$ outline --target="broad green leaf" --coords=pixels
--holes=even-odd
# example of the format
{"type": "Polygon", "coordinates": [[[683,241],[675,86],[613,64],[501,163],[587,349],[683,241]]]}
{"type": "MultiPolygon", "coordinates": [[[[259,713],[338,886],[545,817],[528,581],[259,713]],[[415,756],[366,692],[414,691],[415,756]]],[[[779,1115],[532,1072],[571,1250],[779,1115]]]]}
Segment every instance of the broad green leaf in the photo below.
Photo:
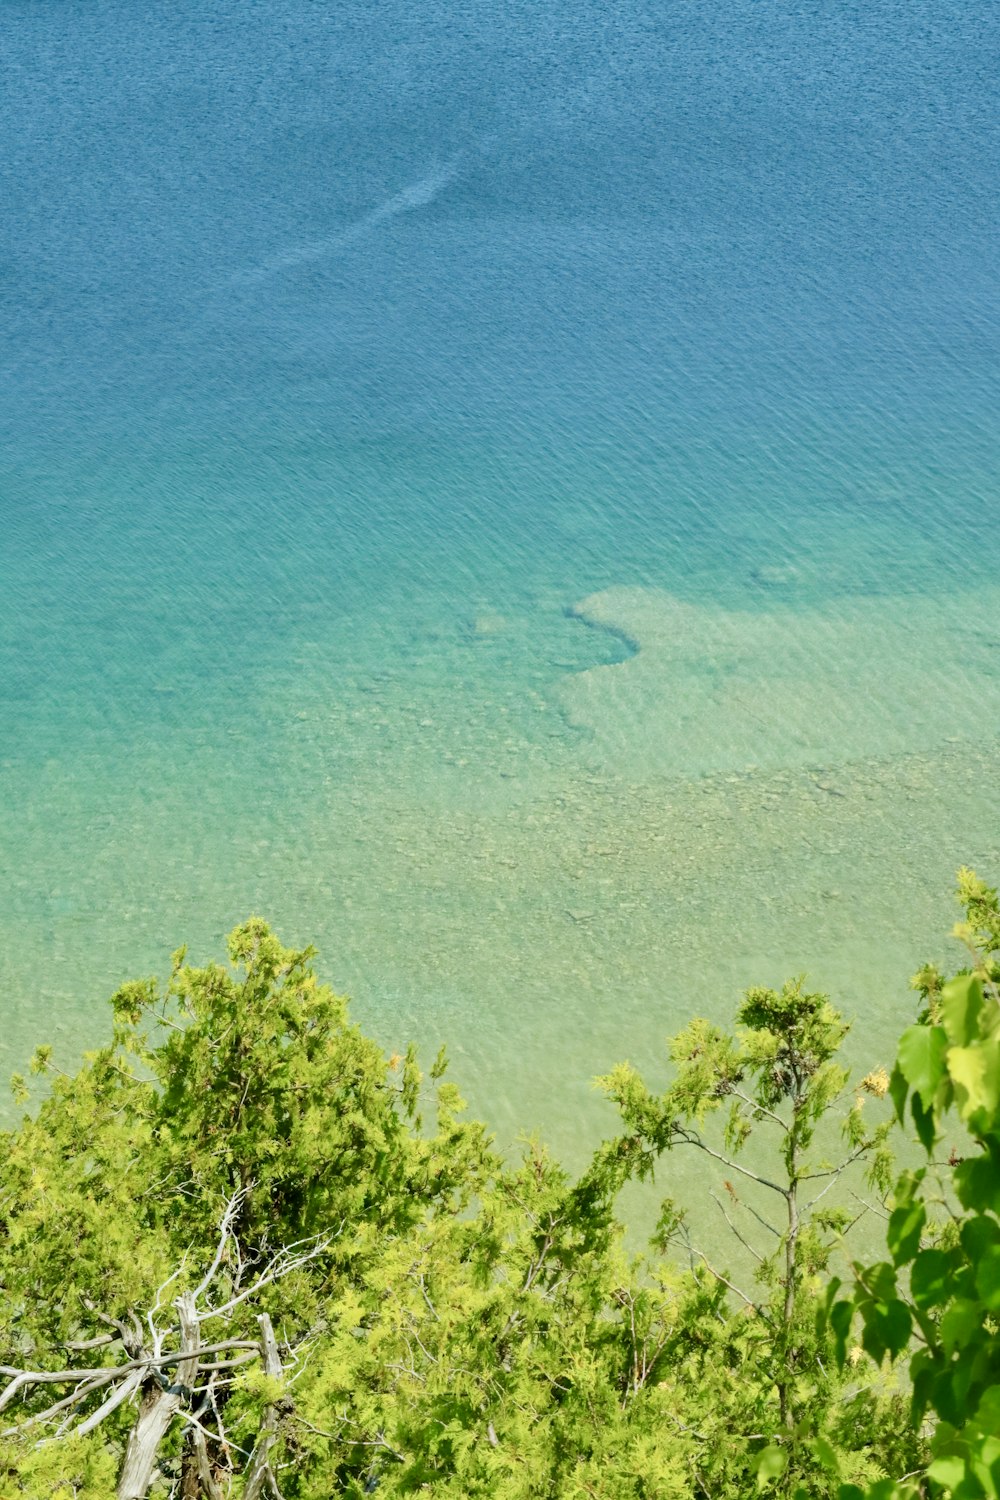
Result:
{"type": "Polygon", "coordinates": [[[932,1107],[924,1105],[920,1095],[914,1091],[911,1100],[911,1111],[918,1138],[925,1151],[930,1154],[934,1146],[936,1131],[936,1124],[934,1111],[932,1107]]]}
{"type": "Polygon", "coordinates": [[[939,1327],[939,1334],[942,1345],[947,1352],[951,1352],[968,1341],[971,1335],[981,1328],[982,1314],[977,1303],[970,1299],[961,1298],[954,1301],[943,1314],[939,1327]]]}
{"type": "Polygon", "coordinates": [[[877,1302],[887,1303],[895,1298],[897,1287],[896,1269],[888,1262],[879,1262],[865,1269],[864,1284],[866,1289],[877,1302]]]}
{"type": "Polygon", "coordinates": [[[912,1316],[907,1305],[897,1298],[885,1303],[869,1304],[863,1308],[865,1325],[862,1343],[867,1352],[879,1362],[887,1353],[892,1358],[898,1357],[909,1341],[912,1328],[912,1316]]]}
{"type": "Polygon", "coordinates": [[[976,1414],[976,1421],[982,1430],[1000,1432],[1000,1383],[989,1387],[981,1397],[976,1414]]]}
{"type": "Polygon", "coordinates": [[[949,1040],[955,1047],[966,1047],[979,1037],[979,1019],[983,1004],[982,984],[975,975],[958,975],[943,987],[941,997],[941,1019],[949,1040]]]}
{"type": "Polygon", "coordinates": [[[1000,1212],[1000,1164],[986,1155],[977,1154],[968,1157],[958,1163],[954,1173],[954,1183],[961,1205],[968,1209],[989,1210],[995,1213],[1000,1212]]]}
{"type": "Polygon", "coordinates": [[[890,1078],[889,1091],[895,1110],[896,1116],[901,1124],[904,1120],[905,1104],[909,1089],[909,1084],[897,1061],[893,1068],[890,1078]]]}
{"type": "Polygon", "coordinates": [[[953,1276],[954,1256],[935,1247],[921,1251],[915,1258],[911,1271],[911,1294],[917,1306],[924,1309],[940,1305],[954,1292],[953,1276]]]}
{"type": "Polygon", "coordinates": [[[950,1489],[955,1489],[965,1478],[967,1470],[966,1460],[956,1455],[947,1455],[936,1459],[930,1464],[927,1470],[927,1475],[937,1483],[950,1489]]]}
{"type": "Polygon", "coordinates": [[[995,1433],[984,1437],[979,1447],[978,1461],[992,1469],[1000,1460],[1000,1438],[995,1433]]]}
{"type": "Polygon", "coordinates": [[[955,1085],[960,1115],[972,1129],[983,1133],[992,1128],[1000,1105],[1000,1041],[987,1041],[964,1047],[952,1046],[947,1055],[948,1070],[955,1085]]]}
{"type": "Polygon", "coordinates": [[[884,1322],[886,1345],[891,1356],[895,1359],[901,1353],[909,1341],[912,1328],[912,1316],[909,1309],[904,1302],[897,1300],[887,1304],[884,1315],[884,1322]]]}
{"type": "Polygon", "coordinates": [[[834,1475],[840,1473],[840,1462],[837,1454],[831,1443],[821,1436],[817,1436],[813,1442],[813,1447],[820,1462],[824,1468],[834,1475]]]}
{"type": "Polygon", "coordinates": [[[1000,1311],[1000,1246],[991,1246],[980,1259],[976,1268],[976,1287],[984,1307],[991,1312],[1000,1311]]]}
{"type": "Polygon", "coordinates": [[[897,1266],[912,1260],[920,1246],[920,1237],[926,1221],[926,1212],[922,1203],[917,1201],[895,1209],[890,1216],[887,1234],[887,1245],[897,1266]]]}
{"type": "Polygon", "coordinates": [[[925,1108],[931,1105],[940,1083],[945,1074],[945,1057],[949,1038],[940,1026],[913,1025],[904,1031],[899,1041],[897,1059],[900,1070],[912,1089],[920,1095],[925,1108]]]}
{"type": "Polygon", "coordinates": [[[966,1220],[960,1229],[961,1243],[974,1266],[992,1247],[1000,1245],[1000,1223],[989,1214],[978,1214],[966,1220]]]}
{"type": "Polygon", "coordinates": [[[842,1364],[846,1354],[846,1344],[850,1331],[853,1314],[853,1305],[847,1301],[842,1301],[834,1304],[830,1312],[830,1322],[834,1335],[836,1354],[838,1361],[842,1364]]]}
{"type": "Polygon", "coordinates": [[[757,1474],[757,1483],[758,1489],[762,1489],[765,1485],[778,1478],[783,1474],[787,1466],[788,1456],[786,1450],[778,1445],[771,1444],[760,1452],[757,1456],[755,1465],[757,1474]]]}

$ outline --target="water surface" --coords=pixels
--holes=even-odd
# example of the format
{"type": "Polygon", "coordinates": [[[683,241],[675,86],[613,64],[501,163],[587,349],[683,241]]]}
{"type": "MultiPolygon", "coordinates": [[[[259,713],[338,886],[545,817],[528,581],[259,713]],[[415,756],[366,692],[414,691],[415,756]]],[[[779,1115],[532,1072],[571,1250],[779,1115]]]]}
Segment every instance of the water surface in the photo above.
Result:
{"type": "Polygon", "coordinates": [[[180,941],[205,958],[248,910],[264,911],[289,941],[317,941],[324,969],[383,1041],[449,1042],[460,1080],[503,1135],[536,1124],[567,1148],[600,1125],[589,1078],[624,1054],[644,1062],[696,1007],[727,1016],[742,986],[806,968],[858,1019],[857,1056],[880,1061],[909,1010],[906,974],[945,945],[954,867],[1000,871],[1000,602],[995,557],[1000,461],[1000,149],[995,102],[1000,23],[990,8],[923,3],[522,5],[174,4],[166,8],[13,0],[2,13],[0,400],[0,988],[7,1067],[52,1036],[67,1059],[104,1032],[103,1000],[123,977],[159,970],[180,941]]]}

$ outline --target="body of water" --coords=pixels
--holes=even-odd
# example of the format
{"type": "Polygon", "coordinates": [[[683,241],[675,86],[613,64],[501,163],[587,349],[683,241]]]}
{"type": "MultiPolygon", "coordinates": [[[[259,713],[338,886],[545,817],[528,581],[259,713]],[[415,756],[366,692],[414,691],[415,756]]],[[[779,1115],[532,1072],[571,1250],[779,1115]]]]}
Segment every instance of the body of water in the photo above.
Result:
{"type": "Polygon", "coordinates": [[[458,1080],[503,1136],[536,1125],[569,1152],[603,1122],[589,1079],[624,1055],[658,1070],[662,1037],[698,1009],[728,1017],[742,986],[805,970],[855,1016],[858,1060],[883,1061],[910,1008],[905,979],[921,959],[946,952],[953,871],[963,861],[1000,875],[1000,224],[1000,18],[988,7],[915,0],[849,5],[722,0],[486,6],[273,0],[145,6],[114,0],[8,0],[0,19],[0,1017],[8,1071],[48,1038],[68,1060],[107,1031],[106,998],[123,978],[163,969],[178,943],[205,959],[248,911],[264,912],[287,941],[318,943],[322,969],[384,1043],[450,1044],[458,1080]]]}

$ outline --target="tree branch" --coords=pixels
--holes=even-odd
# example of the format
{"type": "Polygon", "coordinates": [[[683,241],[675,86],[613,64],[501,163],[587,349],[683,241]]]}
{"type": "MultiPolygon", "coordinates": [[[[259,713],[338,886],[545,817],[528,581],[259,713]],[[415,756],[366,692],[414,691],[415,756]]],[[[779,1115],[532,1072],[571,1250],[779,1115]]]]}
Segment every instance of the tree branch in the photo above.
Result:
{"type": "Polygon", "coordinates": [[[115,1366],[53,1371],[24,1371],[10,1366],[0,1365],[0,1375],[9,1375],[15,1377],[0,1398],[0,1409],[8,1403],[17,1388],[24,1384],[45,1384],[84,1380],[93,1377],[101,1383],[114,1379],[133,1370],[167,1366],[192,1356],[200,1356],[235,1349],[258,1349],[258,1341],[242,1339],[229,1339],[218,1343],[200,1346],[192,1351],[179,1351],[158,1355],[146,1355],[115,1366]]]}
{"type": "Polygon", "coordinates": [[[712,1148],[696,1133],[688,1130],[684,1127],[678,1127],[675,1133],[683,1143],[695,1146],[723,1164],[728,1168],[787,1198],[787,1189],[772,1181],[754,1172],[737,1161],[723,1155],[712,1148]]]}
{"type": "Polygon", "coordinates": [[[769,1118],[788,1134],[790,1128],[787,1122],[780,1117],[777,1113],[755,1101],[738,1088],[730,1087],[728,1091],[731,1095],[740,1099],[757,1115],[769,1118]]]}
{"type": "Polygon", "coordinates": [[[109,1395],[101,1405],[74,1430],[74,1436],[81,1437],[93,1430],[109,1415],[132,1396],[142,1384],[142,1371],[134,1371],[120,1386],[109,1395]]]}
{"type": "Polygon", "coordinates": [[[720,1199],[719,1199],[714,1192],[709,1195],[715,1201],[732,1232],[738,1240],[759,1263],[763,1263],[764,1258],[745,1238],[733,1222],[720,1199]]]}
{"type": "MultiPolygon", "coordinates": [[[[266,1486],[276,1493],[277,1483],[270,1461],[271,1451],[278,1439],[278,1409],[276,1403],[268,1402],[260,1430],[249,1464],[244,1484],[243,1500],[259,1500],[266,1486]]],[[[283,1374],[283,1369],[279,1356],[272,1326],[268,1314],[261,1314],[258,1318],[261,1334],[260,1344],[265,1373],[273,1378],[280,1378],[283,1374]]]]}
{"type": "Polygon", "coordinates": [[[224,1256],[227,1242],[231,1235],[233,1222],[254,1184],[250,1183],[232,1194],[225,1207],[220,1225],[219,1239],[213,1260],[207,1272],[192,1294],[195,1302],[207,1291],[220,1267],[224,1256]]]}
{"type": "Polygon", "coordinates": [[[220,1307],[211,1308],[197,1315],[200,1323],[226,1315],[267,1286],[324,1253],[342,1229],[342,1224],[334,1236],[312,1236],[280,1250],[269,1264],[264,1274],[248,1287],[220,1307]],[[289,1254],[300,1246],[313,1241],[313,1249],[298,1255],[289,1254]]]}

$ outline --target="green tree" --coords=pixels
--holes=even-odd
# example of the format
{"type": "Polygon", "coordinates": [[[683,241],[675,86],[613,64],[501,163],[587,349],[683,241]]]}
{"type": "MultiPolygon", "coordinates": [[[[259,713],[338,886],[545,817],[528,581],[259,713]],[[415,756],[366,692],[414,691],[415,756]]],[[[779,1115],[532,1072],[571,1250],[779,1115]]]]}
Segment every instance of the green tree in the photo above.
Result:
{"type": "Polygon", "coordinates": [[[876,1433],[884,1445],[896,1416],[893,1396],[858,1369],[847,1382],[836,1373],[829,1337],[816,1327],[816,1311],[831,1257],[858,1214],[837,1200],[836,1188],[854,1168],[864,1167],[869,1187],[885,1192],[890,1172],[889,1119],[868,1123],[865,1097],[884,1095],[889,1077],[877,1068],[853,1086],[838,1054],[848,1028],[824,995],[807,991],[799,979],[778,990],[759,988],[748,991],[738,1012],[735,1035],[701,1019],[691,1023],[669,1044],[676,1075],[664,1094],[653,1094],[630,1065],[618,1067],[603,1083],[620,1110],[627,1132],[604,1152],[626,1172],[648,1177],[663,1154],[684,1146],[704,1153],[719,1175],[718,1207],[751,1270],[752,1282],[741,1285],[725,1265],[691,1244],[683,1215],[670,1199],[663,1205],[661,1239],[685,1247],[695,1273],[724,1287],[744,1316],[727,1320],[723,1339],[713,1339],[716,1374],[690,1421],[703,1435],[703,1494],[748,1493],[756,1483],[775,1483],[785,1493],[806,1496],[828,1494],[831,1473],[845,1468],[861,1476],[872,1468],[866,1446],[876,1433]]]}
{"type": "MultiPolygon", "coordinates": [[[[1,1402],[18,1415],[4,1434],[13,1473],[39,1472],[36,1444],[58,1432],[83,1438],[94,1429],[120,1449],[120,1487],[126,1484],[130,1443],[149,1412],[165,1415],[164,1370],[199,1344],[193,1330],[203,1317],[215,1320],[211,1343],[260,1347],[260,1316],[273,1318],[289,1356],[320,1326],[330,1302],[362,1284],[382,1245],[427,1217],[461,1214],[490,1160],[482,1129],[456,1120],[457,1095],[446,1083],[434,1087],[437,1126],[427,1130],[420,1117],[423,1084],[412,1052],[390,1063],[347,1019],[346,1003],[316,981],[309,951],[286,950],[257,918],[231,935],[229,967],[189,967],[178,953],[165,992],[152,981],[125,986],[114,998],[114,1037],[71,1078],[54,1069],[47,1048],[36,1055],[35,1067],[50,1074],[51,1090],[35,1117],[4,1137],[0,1167],[0,1351],[9,1382],[1,1402]],[[125,1399],[136,1389],[139,1419],[125,1399]],[[173,1310],[163,1310],[168,1286],[173,1310]]],[[[210,1363],[200,1369],[212,1382],[210,1410],[200,1412],[186,1399],[176,1404],[162,1435],[165,1462],[183,1446],[186,1494],[212,1493],[192,1477],[201,1462],[193,1435],[207,1430],[216,1466],[239,1468],[228,1432],[230,1403],[239,1422],[247,1391],[210,1363]]]]}
{"type": "Polygon", "coordinates": [[[832,1318],[843,1359],[855,1313],[861,1320],[863,1347],[877,1360],[911,1348],[912,1430],[929,1435],[929,1461],[914,1471],[864,1490],[850,1485],[840,1489],[841,1500],[898,1500],[917,1495],[950,1496],[954,1500],[983,1500],[1000,1496],[1000,908],[996,892],[967,870],[959,874],[959,892],[967,917],[955,930],[970,948],[971,966],[947,982],[929,965],[915,979],[923,1000],[919,1020],[901,1035],[891,1091],[901,1121],[908,1114],[927,1161],[900,1174],[887,1234],[888,1261],[855,1265],[854,1296],[834,1302],[838,1286],[831,1286],[832,1318]],[[945,1131],[955,1116],[964,1130],[964,1138],[944,1156],[945,1131]]]}
{"type": "Polygon", "coordinates": [[[995,1494],[996,1354],[1000,1076],[997,997],[1000,924],[995,893],[963,876],[973,968],[954,982],[922,970],[923,1016],[904,1035],[893,1079],[875,1068],[853,1086],[839,1056],[846,1028],[827,1000],[799,983],[747,992],[733,1032],[696,1020],[671,1043],[675,1077],[658,1095],[627,1065],[604,1080],[625,1126],[574,1180],[534,1141],[513,1162],[499,1158],[436,1063],[424,1080],[412,1050],[389,1060],[349,1022],[345,1003],[316,980],[310,951],[287,950],[256,918],[231,935],[229,966],[192,967],[177,953],[168,984],[128,984],[113,999],[113,1038],[69,1078],[38,1053],[51,1090],[38,1110],[0,1143],[0,1493],[28,1500],[168,1499],[306,1500],[429,1492],[449,1500],[688,1500],[767,1493],[809,1500],[953,1492],[958,1500],[995,1494]],[[680,1208],[665,1201],[651,1255],[632,1255],[618,1212],[620,1189],[684,1145],[712,1167],[726,1253],[696,1245],[680,1208]],[[879,1101],[890,1088],[901,1119],[907,1109],[932,1161],[900,1177],[889,1221],[890,1264],[858,1268],[855,1296],[839,1301],[830,1266],[857,1214],[856,1188],[885,1192],[891,1167],[879,1101]],[[970,1142],[951,1163],[935,1160],[948,1110],[964,1120],[970,1142]],[[911,1355],[914,1411],[882,1364],[911,1355]],[[929,1457],[924,1428],[937,1418],[929,1457]]]}

